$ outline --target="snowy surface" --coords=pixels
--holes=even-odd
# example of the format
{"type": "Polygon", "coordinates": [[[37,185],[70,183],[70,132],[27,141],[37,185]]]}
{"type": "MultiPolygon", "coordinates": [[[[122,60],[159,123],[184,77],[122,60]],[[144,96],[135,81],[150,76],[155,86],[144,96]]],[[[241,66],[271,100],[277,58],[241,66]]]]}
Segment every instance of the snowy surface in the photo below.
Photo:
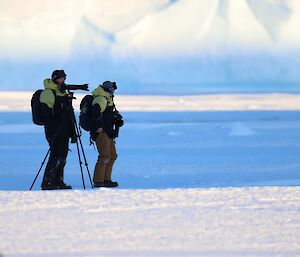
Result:
{"type": "MultiPolygon", "coordinates": [[[[65,171],[65,181],[76,190],[49,192],[40,191],[41,173],[31,193],[28,190],[48,149],[42,127],[33,125],[28,110],[28,93],[16,93],[20,98],[16,100],[7,95],[1,99],[0,124],[0,252],[5,256],[292,256],[300,256],[300,117],[298,95],[214,95],[187,97],[121,97],[115,99],[126,121],[117,140],[118,159],[112,177],[121,185],[116,189],[91,190],[86,171],[83,165],[87,190],[83,190],[75,144],[71,144],[65,171]],[[144,111],[129,111],[135,104],[144,111]],[[151,98],[157,109],[151,109],[151,98]],[[187,109],[194,104],[199,107],[187,109]]],[[[91,175],[98,153],[90,146],[87,133],[83,133],[82,139],[91,175]]]]}
{"type": "MultiPolygon", "coordinates": [[[[138,95],[134,96],[130,95],[116,95],[114,99],[119,109],[123,111],[135,111],[139,112],[144,111],[159,111],[163,112],[168,111],[172,112],[193,111],[226,111],[257,110],[300,110],[300,94],[274,93],[266,94],[222,94],[219,93],[215,94],[189,95],[170,96],[168,95],[138,95]]],[[[33,92],[34,91],[2,91],[0,94],[0,112],[27,112],[31,111],[30,106],[30,102],[33,92]]],[[[75,92],[74,96],[77,98],[73,102],[74,110],[79,110],[80,101],[84,96],[85,94],[75,92]]],[[[94,87],[90,86],[91,91],[94,87]]]]}
{"type": "Polygon", "coordinates": [[[252,188],[229,188],[149,190],[107,190],[56,192],[0,192],[0,233],[1,237],[0,248],[4,256],[138,256],[300,256],[300,218],[299,211],[300,191],[298,187],[254,187],[252,188]]]}

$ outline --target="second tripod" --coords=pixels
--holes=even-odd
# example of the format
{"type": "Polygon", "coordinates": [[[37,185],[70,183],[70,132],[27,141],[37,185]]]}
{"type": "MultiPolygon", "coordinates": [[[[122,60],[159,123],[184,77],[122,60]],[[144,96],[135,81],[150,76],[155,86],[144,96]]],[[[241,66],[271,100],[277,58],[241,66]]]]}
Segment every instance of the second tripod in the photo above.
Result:
{"type": "MultiPolygon", "coordinates": [[[[82,143],[81,138],[82,135],[81,130],[77,123],[74,111],[74,109],[72,106],[72,104],[70,104],[70,109],[73,127],[75,136],[76,136],[76,145],[78,157],[80,168],[82,179],[82,181],[84,189],[86,188],[85,183],[83,171],[82,167],[82,163],[81,154],[82,153],[83,158],[85,163],[86,169],[89,177],[90,183],[92,188],[94,188],[89,170],[87,161],[86,157],[82,143]],[[79,152],[81,149],[81,153],[79,152]],[[79,144],[78,142],[79,140],[79,144]]],[[[73,98],[74,100],[73,93],[70,93],[71,102],[73,98]]]]}

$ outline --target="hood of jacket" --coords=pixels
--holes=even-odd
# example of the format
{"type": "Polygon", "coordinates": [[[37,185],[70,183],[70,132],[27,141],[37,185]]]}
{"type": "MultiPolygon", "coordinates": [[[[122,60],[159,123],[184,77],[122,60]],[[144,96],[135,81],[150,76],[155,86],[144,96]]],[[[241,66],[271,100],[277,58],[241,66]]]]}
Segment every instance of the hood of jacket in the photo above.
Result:
{"type": "Polygon", "coordinates": [[[56,93],[56,95],[61,96],[65,95],[65,93],[61,92],[58,87],[58,85],[53,82],[54,81],[49,78],[48,78],[44,80],[44,88],[46,89],[50,89],[55,91],[56,93]]]}
{"type": "Polygon", "coordinates": [[[94,95],[95,101],[93,102],[99,102],[97,103],[104,102],[100,99],[103,98],[101,99],[106,99],[107,103],[107,106],[112,106],[114,105],[113,96],[111,93],[107,92],[100,86],[99,86],[94,90],[92,92],[93,97],[94,95]]]}
{"type": "Polygon", "coordinates": [[[96,97],[97,96],[103,96],[109,99],[110,98],[112,98],[112,94],[109,94],[111,93],[105,91],[101,86],[99,86],[94,90],[92,91],[92,95],[96,97]]]}

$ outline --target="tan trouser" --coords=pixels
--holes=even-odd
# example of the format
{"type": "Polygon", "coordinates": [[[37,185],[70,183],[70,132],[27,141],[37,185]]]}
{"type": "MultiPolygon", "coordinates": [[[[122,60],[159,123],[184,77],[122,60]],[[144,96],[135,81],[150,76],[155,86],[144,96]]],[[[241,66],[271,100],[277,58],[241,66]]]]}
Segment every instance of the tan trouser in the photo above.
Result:
{"type": "Polygon", "coordinates": [[[98,159],[95,166],[93,181],[96,182],[102,182],[105,180],[111,180],[112,171],[113,165],[116,159],[117,159],[117,155],[115,145],[115,141],[110,138],[109,138],[105,132],[101,132],[103,133],[98,134],[96,139],[96,143],[99,155],[98,154],[98,159]]]}

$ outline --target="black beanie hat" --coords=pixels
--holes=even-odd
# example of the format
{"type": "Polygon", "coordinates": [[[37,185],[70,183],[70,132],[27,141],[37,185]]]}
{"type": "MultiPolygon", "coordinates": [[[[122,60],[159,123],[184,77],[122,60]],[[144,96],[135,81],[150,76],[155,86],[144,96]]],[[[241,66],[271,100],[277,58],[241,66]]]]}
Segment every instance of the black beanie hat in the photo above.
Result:
{"type": "Polygon", "coordinates": [[[114,90],[118,89],[117,88],[116,82],[106,81],[104,82],[103,82],[101,87],[106,91],[111,92],[113,88],[113,90],[114,90]]]}
{"type": "Polygon", "coordinates": [[[64,70],[54,70],[51,76],[51,78],[54,82],[56,79],[62,78],[66,78],[67,75],[65,74],[64,70]]]}

